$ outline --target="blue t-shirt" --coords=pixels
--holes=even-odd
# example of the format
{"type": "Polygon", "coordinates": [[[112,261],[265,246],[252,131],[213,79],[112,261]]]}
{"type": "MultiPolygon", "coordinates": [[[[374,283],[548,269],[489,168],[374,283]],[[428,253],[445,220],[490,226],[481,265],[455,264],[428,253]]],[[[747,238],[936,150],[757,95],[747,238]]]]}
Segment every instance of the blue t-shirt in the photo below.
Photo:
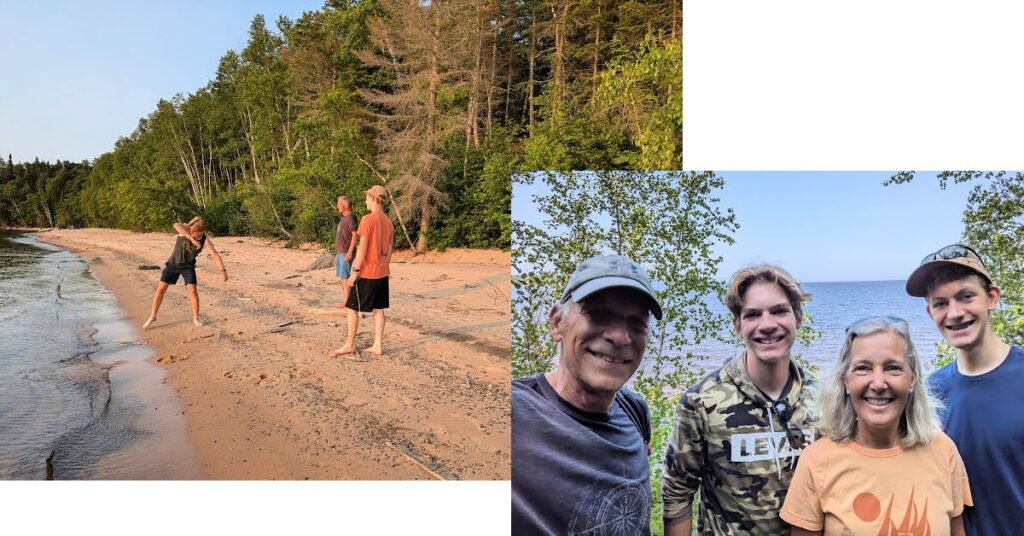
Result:
{"type": "Polygon", "coordinates": [[[974,507],[965,509],[964,520],[967,535],[1001,535],[1024,534],[1024,349],[1012,347],[1006,360],[993,370],[979,376],[966,376],[958,372],[955,361],[932,374],[927,383],[947,407],[941,413],[942,427],[955,443],[967,469],[974,507]]]}
{"type": "Polygon", "coordinates": [[[651,498],[647,449],[644,436],[649,436],[650,426],[647,406],[640,395],[625,389],[620,392],[608,413],[596,413],[580,410],[561,398],[549,384],[543,374],[514,380],[512,387],[512,535],[589,536],[627,536],[650,535],[651,498]]]}

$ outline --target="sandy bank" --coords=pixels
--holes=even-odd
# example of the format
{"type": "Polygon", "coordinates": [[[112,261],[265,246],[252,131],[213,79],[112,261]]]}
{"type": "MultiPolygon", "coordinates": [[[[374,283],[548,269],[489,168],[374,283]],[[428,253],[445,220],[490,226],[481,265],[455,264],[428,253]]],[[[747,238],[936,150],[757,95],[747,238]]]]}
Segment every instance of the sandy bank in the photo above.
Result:
{"type": "MultiPolygon", "coordinates": [[[[383,358],[362,353],[363,362],[327,356],[344,342],[344,311],[335,307],[342,289],[332,270],[303,271],[320,253],[312,248],[289,250],[262,238],[213,237],[232,278],[222,284],[213,261],[203,254],[197,265],[203,327],[193,328],[185,288],[181,283],[168,291],[155,326],[142,334],[145,342],[158,350],[154,360],[167,369],[169,382],[185,403],[189,440],[195,445],[204,474],[219,479],[510,479],[509,419],[510,259],[508,252],[457,250],[414,257],[399,252],[392,266],[391,297],[383,358]]],[[[145,321],[160,272],[139,269],[140,265],[163,265],[175,241],[171,234],[141,234],[102,228],[41,232],[37,238],[79,252],[137,326],[145,321]]],[[[362,321],[357,346],[371,345],[370,317],[362,321]]]]}

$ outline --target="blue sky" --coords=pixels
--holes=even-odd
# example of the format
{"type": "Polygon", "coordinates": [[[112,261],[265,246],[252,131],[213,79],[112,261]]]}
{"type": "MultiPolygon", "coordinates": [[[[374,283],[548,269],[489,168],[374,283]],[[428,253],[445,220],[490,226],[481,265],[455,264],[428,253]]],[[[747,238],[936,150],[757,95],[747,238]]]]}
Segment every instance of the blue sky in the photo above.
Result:
{"type": "Polygon", "coordinates": [[[182,0],[173,2],[137,1],[30,1],[0,0],[0,11],[3,15],[0,50],[3,61],[3,82],[0,86],[0,153],[5,159],[9,152],[15,161],[93,159],[112,149],[116,140],[133,132],[140,118],[152,112],[160,98],[170,98],[177,93],[190,93],[205,85],[215,74],[219,58],[229,49],[241,50],[246,43],[250,21],[257,14],[263,14],[272,30],[279,14],[295,19],[305,11],[318,10],[324,0],[220,0],[212,1],[182,0]]]}
{"type": "MultiPolygon", "coordinates": [[[[941,191],[934,173],[919,172],[916,179],[908,184],[883,187],[882,183],[893,172],[720,172],[726,186],[718,192],[722,207],[733,207],[739,227],[733,245],[718,247],[718,253],[724,258],[718,275],[723,279],[744,265],[759,262],[777,263],[790,271],[802,282],[892,280],[904,279],[927,253],[960,240],[963,230],[962,215],[972,183],[949,186],[941,191]]],[[[541,191],[538,185],[514,184],[512,214],[515,219],[538,225],[542,221],[531,200],[532,194],[541,191]]]]}

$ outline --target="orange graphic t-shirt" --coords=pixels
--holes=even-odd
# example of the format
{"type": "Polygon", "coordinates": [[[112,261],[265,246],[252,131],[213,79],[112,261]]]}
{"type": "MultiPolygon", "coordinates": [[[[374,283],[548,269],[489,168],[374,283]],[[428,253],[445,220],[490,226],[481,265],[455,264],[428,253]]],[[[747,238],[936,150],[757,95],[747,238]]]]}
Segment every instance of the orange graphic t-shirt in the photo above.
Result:
{"type": "Polygon", "coordinates": [[[825,535],[944,536],[949,534],[951,518],[961,515],[965,505],[973,506],[966,469],[954,444],[944,433],[938,432],[930,445],[907,450],[897,447],[882,450],[870,449],[849,441],[837,443],[826,437],[818,440],[805,449],[799,461],[781,512],[782,519],[791,524],[812,531],[824,530],[825,535]]]}

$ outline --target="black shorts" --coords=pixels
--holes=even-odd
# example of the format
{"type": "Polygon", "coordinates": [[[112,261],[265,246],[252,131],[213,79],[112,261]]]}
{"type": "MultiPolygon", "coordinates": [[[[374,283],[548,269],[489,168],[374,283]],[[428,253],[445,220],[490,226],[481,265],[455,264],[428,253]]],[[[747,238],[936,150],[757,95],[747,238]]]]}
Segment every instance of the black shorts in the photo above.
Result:
{"type": "Polygon", "coordinates": [[[172,285],[176,284],[180,275],[182,276],[186,285],[197,285],[197,279],[194,265],[188,265],[182,266],[167,262],[161,274],[160,281],[172,285]]]}
{"type": "Polygon", "coordinates": [[[368,312],[375,309],[385,309],[389,307],[389,292],[388,277],[384,277],[377,279],[357,279],[355,286],[351,289],[346,303],[346,307],[361,312],[368,312]]]}

